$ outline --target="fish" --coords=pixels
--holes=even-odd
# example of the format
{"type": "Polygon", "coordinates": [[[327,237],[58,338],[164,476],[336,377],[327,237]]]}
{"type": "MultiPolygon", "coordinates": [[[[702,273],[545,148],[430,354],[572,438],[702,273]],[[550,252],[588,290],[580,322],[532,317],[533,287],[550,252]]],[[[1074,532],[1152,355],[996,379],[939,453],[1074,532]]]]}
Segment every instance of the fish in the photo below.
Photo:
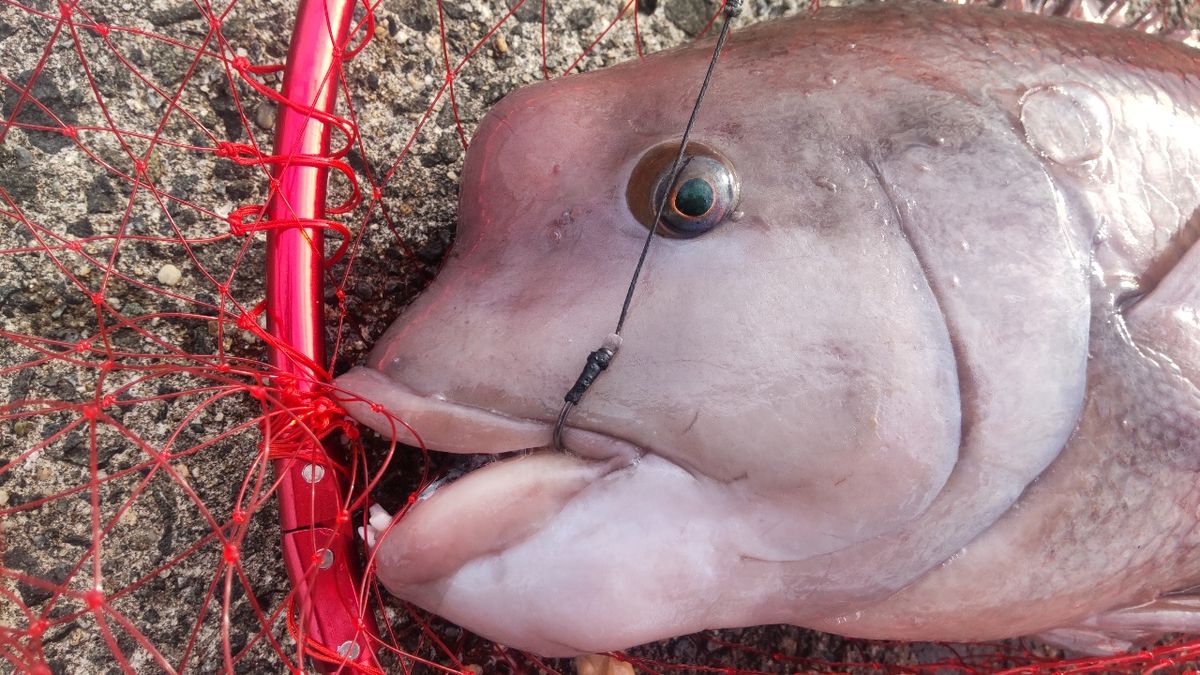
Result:
{"type": "Polygon", "coordinates": [[[456,243],[437,279],[383,335],[365,362],[334,381],[342,404],[361,423],[399,442],[486,459],[460,477],[430,486],[399,519],[376,513],[370,535],[372,568],[388,591],[499,643],[549,656],[602,652],[705,629],[788,623],[849,636],[895,640],[982,641],[1029,634],[1084,651],[1118,650],[1168,631],[1200,630],[1200,384],[1200,51],[1135,31],[980,7],[887,2],[733,29],[691,134],[679,180],[667,179],[713,45],[705,40],[610,68],[524,87],[501,99],[479,124],[464,162],[456,243]],[[611,332],[649,227],[655,230],[614,360],[569,417],[558,452],[551,441],[554,422],[585,359],[611,332]]]}

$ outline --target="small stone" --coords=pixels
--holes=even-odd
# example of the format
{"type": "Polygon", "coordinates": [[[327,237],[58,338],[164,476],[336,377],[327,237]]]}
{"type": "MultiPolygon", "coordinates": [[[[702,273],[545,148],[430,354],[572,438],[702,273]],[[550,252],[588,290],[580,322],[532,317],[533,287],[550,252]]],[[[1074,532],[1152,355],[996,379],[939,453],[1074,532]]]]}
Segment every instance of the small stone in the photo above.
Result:
{"type": "Polygon", "coordinates": [[[375,25],[374,34],[375,39],[381,40],[388,36],[388,30],[387,26],[382,23],[375,25]]]}
{"type": "Polygon", "coordinates": [[[503,56],[508,53],[509,49],[507,41],[503,33],[497,33],[494,39],[493,48],[498,55],[503,56]]]}
{"type": "Polygon", "coordinates": [[[22,419],[13,423],[13,431],[16,436],[26,436],[33,428],[33,424],[27,420],[22,419]]]}
{"type": "Polygon", "coordinates": [[[9,494],[6,490],[0,489],[0,508],[8,506],[10,499],[9,494]]]}
{"type": "Polygon", "coordinates": [[[578,675],[636,675],[632,665],[628,663],[603,654],[594,654],[576,657],[575,664],[578,675]]]}
{"type": "Polygon", "coordinates": [[[32,154],[27,150],[18,146],[14,146],[13,151],[16,163],[18,169],[27,169],[34,165],[34,161],[32,154]]]}
{"type": "MultiPolygon", "coordinates": [[[[595,19],[595,9],[587,5],[582,5],[572,10],[568,15],[568,21],[572,28],[578,33],[580,33],[588,28],[595,19]]],[[[624,7],[625,3],[621,5],[624,7]]]]}
{"type": "Polygon", "coordinates": [[[482,675],[483,671],[483,667],[475,664],[465,664],[462,669],[461,673],[465,675],[465,674],[470,673],[474,675],[482,675]]]}
{"type": "Polygon", "coordinates": [[[712,11],[708,0],[678,0],[664,5],[666,18],[690,36],[698,35],[708,24],[712,11]]]}
{"type": "Polygon", "coordinates": [[[160,283],[169,286],[175,286],[182,280],[182,272],[173,264],[167,263],[161,267],[157,274],[157,278],[160,283]]]}
{"type": "Polygon", "coordinates": [[[430,31],[425,38],[425,48],[429,53],[440,57],[442,44],[440,36],[437,31],[430,31]]]}
{"type": "Polygon", "coordinates": [[[464,20],[470,18],[473,8],[449,1],[442,0],[442,8],[446,15],[452,19],[459,20],[464,20]]]}
{"type": "Polygon", "coordinates": [[[263,101],[258,104],[255,111],[254,119],[257,126],[264,130],[271,130],[275,126],[277,111],[277,107],[275,103],[271,101],[263,101]]]}

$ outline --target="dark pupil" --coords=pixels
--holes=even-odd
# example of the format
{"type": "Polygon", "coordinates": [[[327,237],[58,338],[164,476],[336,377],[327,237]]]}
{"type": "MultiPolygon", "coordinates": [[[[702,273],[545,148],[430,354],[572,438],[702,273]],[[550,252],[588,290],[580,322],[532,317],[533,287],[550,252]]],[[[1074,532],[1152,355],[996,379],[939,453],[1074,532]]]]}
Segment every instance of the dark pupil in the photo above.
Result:
{"type": "Polygon", "coordinates": [[[679,188],[675,196],[674,204],[676,209],[682,214],[689,217],[698,217],[704,215],[712,208],[714,200],[714,194],[712,186],[707,182],[698,178],[692,178],[683,183],[679,188]]]}

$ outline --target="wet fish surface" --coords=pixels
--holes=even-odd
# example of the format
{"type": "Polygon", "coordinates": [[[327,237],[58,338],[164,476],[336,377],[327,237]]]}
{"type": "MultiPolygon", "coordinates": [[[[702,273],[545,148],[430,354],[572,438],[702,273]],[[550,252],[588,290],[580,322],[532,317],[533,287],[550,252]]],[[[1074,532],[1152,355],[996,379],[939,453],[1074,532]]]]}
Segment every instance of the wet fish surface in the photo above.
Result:
{"type": "Polygon", "coordinates": [[[378,578],[390,591],[494,640],[550,656],[604,651],[704,629],[784,622],[858,637],[973,642],[1035,633],[1091,652],[1117,649],[1166,631],[1200,631],[1200,599],[1185,590],[1200,584],[1200,388],[1200,62],[1197,50],[1138,32],[975,7],[887,3],[734,29],[707,95],[678,192],[662,185],[713,45],[702,42],[605,70],[530,86],[505,97],[480,124],[465,162],[456,246],[439,278],[384,335],[365,364],[338,378],[352,415],[383,434],[416,444],[406,422],[432,451],[505,455],[428,494],[375,545],[378,578]],[[615,361],[571,416],[563,453],[549,449],[552,424],[585,357],[611,329],[658,199],[671,213],[650,251],[615,361]]]}

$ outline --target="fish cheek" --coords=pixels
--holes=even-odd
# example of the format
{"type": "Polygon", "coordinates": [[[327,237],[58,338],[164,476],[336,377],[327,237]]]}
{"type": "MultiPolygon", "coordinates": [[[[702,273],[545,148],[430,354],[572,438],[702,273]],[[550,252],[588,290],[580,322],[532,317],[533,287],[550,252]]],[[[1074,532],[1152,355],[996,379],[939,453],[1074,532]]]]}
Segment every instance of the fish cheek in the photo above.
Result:
{"type": "Polygon", "coordinates": [[[796,195],[794,174],[748,184],[745,218],[702,238],[658,247],[641,301],[657,309],[632,315],[622,360],[598,387],[620,387],[623,367],[638,358],[637,371],[647,380],[669,387],[668,403],[657,407],[647,425],[677,434],[648,439],[646,444],[700,474],[728,483],[728,489],[745,500],[747,516],[758,523],[742,532],[738,550],[762,559],[797,559],[833,550],[889,529],[921,512],[950,472],[958,448],[958,403],[953,359],[944,325],[911,253],[897,231],[878,188],[796,195]],[[662,354],[642,357],[652,335],[662,354]],[[683,286],[694,300],[667,294],[683,286]]]}

